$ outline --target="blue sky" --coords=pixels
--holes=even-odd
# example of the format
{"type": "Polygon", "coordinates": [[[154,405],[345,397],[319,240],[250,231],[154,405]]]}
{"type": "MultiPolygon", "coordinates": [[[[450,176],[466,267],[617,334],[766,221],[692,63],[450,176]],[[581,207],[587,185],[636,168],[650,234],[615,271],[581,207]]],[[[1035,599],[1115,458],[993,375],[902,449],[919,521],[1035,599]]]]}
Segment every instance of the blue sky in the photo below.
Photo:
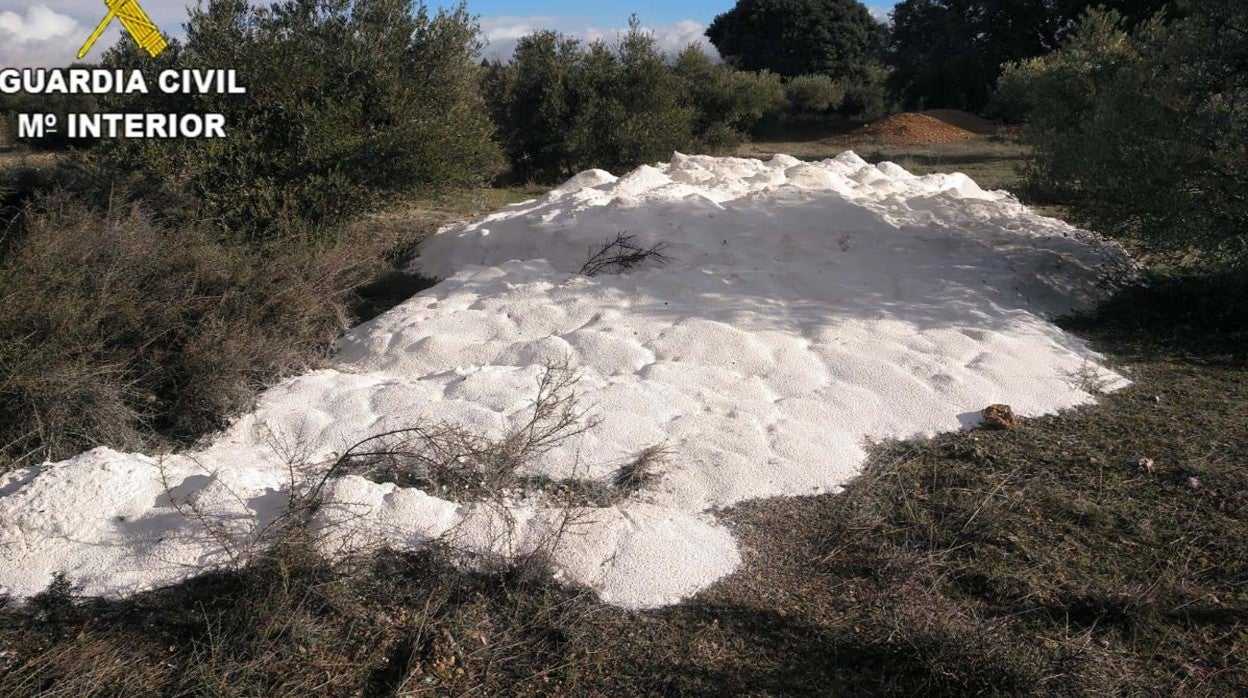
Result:
{"type": "MultiPolygon", "coordinates": [[[[496,0],[469,0],[469,6],[472,11],[483,16],[545,16],[587,21],[600,25],[621,25],[630,13],[636,12],[646,24],[667,25],[684,20],[692,20],[707,24],[717,15],[731,8],[735,3],[731,0],[695,0],[683,2],[663,2],[656,0],[630,0],[626,2],[591,2],[568,0],[531,0],[523,2],[496,0]]],[[[868,6],[886,13],[893,3],[887,2],[868,2],[868,6]]],[[[442,1],[438,5],[454,5],[454,2],[442,1]]]]}
{"type": "MultiPolygon", "coordinates": [[[[678,51],[693,41],[708,45],[702,33],[713,18],[735,5],[735,0],[695,0],[684,2],[649,0],[602,2],[563,0],[468,0],[470,11],[478,16],[488,44],[484,55],[493,58],[507,58],[519,37],[538,29],[555,29],[583,40],[614,39],[626,25],[629,13],[637,13],[645,27],[654,33],[665,50],[678,51]]],[[[0,0],[0,67],[64,66],[106,11],[101,0],[0,0]]],[[[142,0],[143,7],[162,30],[174,36],[181,35],[187,7],[197,0],[142,0]]],[[[114,22],[87,59],[95,59],[119,37],[118,23],[114,22]]],[[[867,4],[883,19],[893,2],[873,0],[867,4]]],[[[453,6],[457,0],[426,0],[432,7],[453,6]]]]}
{"type": "MultiPolygon", "coordinates": [[[[480,16],[483,32],[487,40],[486,56],[493,58],[504,58],[509,55],[518,38],[536,29],[555,29],[584,40],[612,39],[626,26],[629,15],[636,12],[645,28],[655,33],[661,46],[668,51],[678,51],[693,41],[711,48],[702,33],[715,16],[731,8],[736,0],[694,0],[687,2],[661,2],[657,0],[632,0],[616,2],[593,2],[566,0],[527,0],[522,2],[498,0],[468,0],[470,12],[480,16]]],[[[894,3],[887,0],[871,0],[867,4],[878,18],[884,19],[894,3]]],[[[458,0],[430,0],[431,6],[454,6],[458,0]]]]}

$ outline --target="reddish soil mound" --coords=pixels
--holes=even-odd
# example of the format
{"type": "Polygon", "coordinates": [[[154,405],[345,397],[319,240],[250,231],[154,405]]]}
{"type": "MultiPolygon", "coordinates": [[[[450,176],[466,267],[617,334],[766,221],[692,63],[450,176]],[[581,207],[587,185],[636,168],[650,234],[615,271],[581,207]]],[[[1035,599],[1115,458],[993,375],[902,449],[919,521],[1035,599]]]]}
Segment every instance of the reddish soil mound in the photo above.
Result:
{"type": "Polygon", "coordinates": [[[969,112],[953,109],[934,109],[921,112],[922,115],[933,117],[955,127],[980,135],[992,135],[997,133],[1000,128],[999,124],[969,112]]]}
{"type": "Polygon", "coordinates": [[[901,113],[889,116],[881,120],[864,126],[843,137],[847,141],[869,141],[882,145],[925,145],[951,143],[980,138],[980,134],[953,124],[925,113],[901,113]]]}

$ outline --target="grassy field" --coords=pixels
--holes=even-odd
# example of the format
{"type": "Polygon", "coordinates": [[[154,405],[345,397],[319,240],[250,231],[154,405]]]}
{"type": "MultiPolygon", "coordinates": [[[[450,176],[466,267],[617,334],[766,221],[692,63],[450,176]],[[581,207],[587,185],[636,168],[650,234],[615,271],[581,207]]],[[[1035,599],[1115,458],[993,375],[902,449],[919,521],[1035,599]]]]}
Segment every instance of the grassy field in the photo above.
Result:
{"type": "MultiPolygon", "coordinates": [[[[386,557],[348,577],[330,571],[293,535],[255,566],[114,603],[76,599],[68,586],[53,588],[26,613],[0,613],[0,695],[603,695],[1052,694],[1231,695],[1248,685],[1248,335],[1241,282],[1152,279],[1149,286],[1128,290],[1101,311],[1062,322],[1088,339],[1135,382],[1091,406],[1028,421],[1014,431],[953,433],[925,441],[879,444],[862,478],[838,495],[753,502],[722,513],[747,552],[743,569],[686,603],[656,612],[627,613],[603,606],[584,593],[555,586],[528,567],[481,576],[456,569],[438,552],[386,557]]],[[[935,148],[858,150],[864,157],[894,160],[916,172],[961,170],[990,187],[1013,188],[1023,146],[985,142],[935,148]]],[[[514,188],[421,202],[375,218],[385,226],[434,225],[538,193],[514,188]]],[[[740,154],[828,158],[844,148],[816,142],[745,145],[740,154]]]]}

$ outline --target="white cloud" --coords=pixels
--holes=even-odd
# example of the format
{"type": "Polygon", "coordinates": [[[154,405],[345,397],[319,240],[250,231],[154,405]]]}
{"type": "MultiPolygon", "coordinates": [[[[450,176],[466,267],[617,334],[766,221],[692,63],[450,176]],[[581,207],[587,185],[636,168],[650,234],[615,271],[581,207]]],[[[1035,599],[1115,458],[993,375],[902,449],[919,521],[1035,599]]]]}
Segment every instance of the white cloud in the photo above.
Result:
{"type": "Polygon", "coordinates": [[[718,54],[705,36],[706,25],[693,20],[684,20],[671,25],[657,27],[653,30],[660,46],[663,50],[672,53],[679,52],[694,42],[701,46],[713,55],[717,56],[718,54]]]}
{"type": "MultiPolygon", "coordinates": [[[[103,0],[44,0],[32,6],[27,0],[0,0],[0,67],[63,67],[74,61],[78,48],[108,11],[103,0]]],[[[143,6],[149,16],[165,34],[181,37],[186,19],[186,0],[144,0],[143,6]]],[[[105,50],[114,45],[121,35],[120,22],[113,21],[85,60],[98,60],[105,50]]]]}
{"type": "Polygon", "coordinates": [[[480,18],[479,22],[483,34],[492,41],[499,40],[519,39],[543,27],[556,26],[559,22],[558,18],[551,17],[490,16],[489,16],[480,18]]]}
{"type": "Polygon", "coordinates": [[[72,16],[58,12],[45,5],[27,7],[22,15],[13,11],[0,11],[0,67],[31,67],[64,65],[74,58],[75,50],[66,47],[72,45],[77,46],[77,36],[88,32],[72,16]]]}
{"type": "Polygon", "coordinates": [[[6,40],[21,43],[41,42],[51,38],[69,36],[76,31],[78,24],[72,17],[57,12],[44,5],[37,5],[28,8],[24,17],[12,11],[0,12],[0,33],[7,33],[6,40]]]}
{"type": "MultiPolygon", "coordinates": [[[[584,43],[600,40],[610,43],[616,41],[626,32],[627,28],[605,28],[586,22],[549,17],[488,16],[480,19],[481,29],[487,44],[483,52],[486,58],[505,60],[510,57],[519,39],[535,31],[551,28],[584,43]]],[[[655,26],[643,26],[643,30],[652,33],[661,49],[671,55],[682,50],[691,43],[699,44],[713,56],[719,56],[704,35],[706,25],[694,20],[683,20],[671,24],[655,26]]]]}

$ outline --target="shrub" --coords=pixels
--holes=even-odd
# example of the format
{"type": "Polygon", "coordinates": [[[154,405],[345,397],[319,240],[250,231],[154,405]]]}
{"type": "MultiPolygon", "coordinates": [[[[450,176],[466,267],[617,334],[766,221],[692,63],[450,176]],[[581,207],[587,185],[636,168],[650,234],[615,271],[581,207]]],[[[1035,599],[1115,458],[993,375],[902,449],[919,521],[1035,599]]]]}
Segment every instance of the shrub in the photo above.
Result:
{"type": "Polygon", "coordinates": [[[1168,24],[1158,17],[1129,32],[1118,13],[1089,12],[1057,53],[1008,66],[1002,80],[999,102],[1027,115],[1036,147],[1027,174],[1029,184],[1040,194],[1071,201],[1079,218],[1103,232],[1132,239],[1144,251],[1198,266],[1241,266],[1248,261],[1248,205],[1242,193],[1248,188],[1248,149],[1243,138],[1248,122],[1248,7],[1234,0],[1214,0],[1189,5],[1192,15],[1168,24]]]}
{"type": "Polygon", "coordinates": [[[889,96],[886,84],[889,78],[889,72],[884,67],[876,65],[867,68],[860,79],[850,82],[846,87],[845,96],[842,103],[842,112],[847,116],[862,121],[875,121],[896,110],[895,105],[889,96]]]}
{"type": "Polygon", "coordinates": [[[784,83],[785,109],[781,117],[770,125],[778,126],[780,134],[788,127],[818,124],[842,127],[847,119],[862,121],[874,121],[893,111],[893,104],[889,98],[885,84],[887,73],[881,66],[865,66],[856,77],[835,80],[824,74],[803,75],[791,78],[784,83]]]}
{"type": "Polygon", "coordinates": [[[846,87],[826,75],[814,74],[794,77],[784,85],[785,95],[790,112],[796,115],[818,115],[840,107],[846,93],[846,87]]]}
{"type": "Polygon", "coordinates": [[[36,197],[63,185],[72,175],[59,156],[50,154],[31,154],[20,156],[0,164],[0,261],[20,236],[22,228],[18,219],[36,197]]]}
{"type": "Polygon", "coordinates": [[[1053,50],[1086,8],[1100,6],[1116,9],[1136,21],[1146,20],[1159,10],[1174,7],[1174,0],[1017,0],[903,0],[893,6],[888,58],[894,72],[890,81],[897,95],[909,107],[918,109],[948,107],[978,111],[985,107],[1006,63],[1043,55],[1053,50]]]}
{"type": "Polygon", "coordinates": [[[475,22],[462,6],[430,15],[423,4],[412,5],[402,0],[318,0],[256,7],[240,0],[213,0],[191,11],[184,45],[172,47],[155,62],[142,57],[128,39],[104,58],[107,68],[234,68],[248,95],[192,95],[172,104],[168,95],[132,96],[113,104],[137,110],[215,112],[226,116],[229,138],[216,140],[111,140],[101,145],[94,159],[106,173],[118,176],[133,189],[164,207],[185,199],[240,237],[265,238],[287,233],[314,234],[326,224],[372,208],[388,196],[419,188],[478,182],[488,177],[498,155],[478,87],[478,69],[472,61],[480,46],[475,22]]]}
{"type": "MultiPolygon", "coordinates": [[[[40,149],[63,149],[69,147],[88,147],[94,143],[94,139],[69,139],[69,130],[63,126],[67,123],[67,114],[98,111],[98,99],[92,95],[29,94],[20,93],[16,94],[0,94],[0,149],[17,143],[17,114],[55,114],[62,127],[54,131],[47,131],[42,137],[23,139],[23,144],[40,149]]],[[[63,68],[48,72],[64,72],[63,68]]]]}
{"type": "Polygon", "coordinates": [[[773,73],[738,71],[713,61],[700,46],[692,44],[677,56],[673,69],[684,85],[684,89],[695,109],[695,136],[700,145],[711,148],[731,147],[743,141],[758,123],[765,118],[783,111],[785,104],[784,88],[778,75],[773,73]]]}
{"type": "Polygon", "coordinates": [[[313,363],[347,324],[345,305],[350,289],[369,275],[381,241],[347,241],[325,246],[248,247],[221,243],[204,227],[162,228],[137,207],[100,214],[62,198],[45,201],[28,216],[24,234],[0,265],[0,390],[0,468],[46,458],[63,458],[99,443],[132,450],[162,439],[185,441],[223,425],[226,415],[248,406],[257,387],[313,363]]]}

